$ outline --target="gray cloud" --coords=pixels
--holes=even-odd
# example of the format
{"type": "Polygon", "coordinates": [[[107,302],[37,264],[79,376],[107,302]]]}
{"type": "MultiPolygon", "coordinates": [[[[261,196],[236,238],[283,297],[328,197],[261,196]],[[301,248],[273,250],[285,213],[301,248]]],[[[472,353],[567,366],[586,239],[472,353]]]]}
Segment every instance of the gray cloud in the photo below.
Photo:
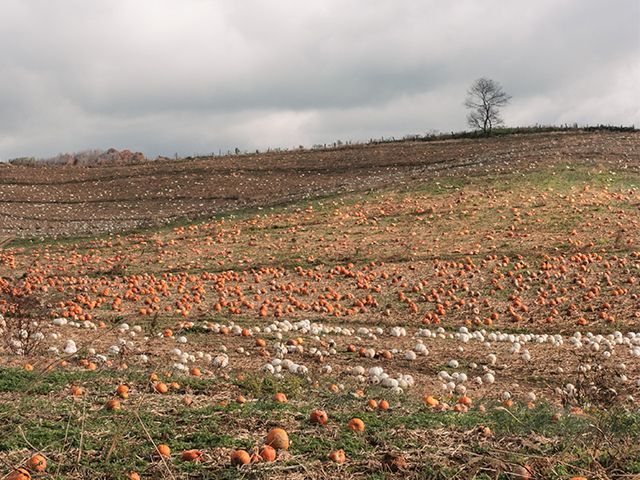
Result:
{"type": "Polygon", "coordinates": [[[508,125],[543,123],[589,123],[640,124],[640,4],[635,0],[563,0],[517,1],[356,0],[262,1],[166,0],[3,0],[0,4],[0,158],[28,155],[45,156],[67,151],[114,147],[141,150],[149,155],[206,153],[238,147],[249,149],[354,140],[438,130],[444,131],[465,129],[464,93],[473,79],[484,75],[497,79],[514,98],[503,114],[508,125]]]}

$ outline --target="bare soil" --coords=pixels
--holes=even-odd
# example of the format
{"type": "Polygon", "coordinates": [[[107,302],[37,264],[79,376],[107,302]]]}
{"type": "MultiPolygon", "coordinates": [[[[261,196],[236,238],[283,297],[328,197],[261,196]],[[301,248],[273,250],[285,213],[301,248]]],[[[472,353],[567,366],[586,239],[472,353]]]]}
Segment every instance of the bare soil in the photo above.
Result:
{"type": "Polygon", "coordinates": [[[289,202],[293,200],[351,191],[359,191],[425,180],[444,175],[486,175],[558,161],[575,162],[597,159],[614,164],[622,162],[637,169],[640,162],[639,133],[589,133],[571,132],[517,135],[479,140],[455,140],[424,142],[404,142],[375,145],[350,146],[328,150],[310,150],[152,162],[130,165],[64,166],[14,166],[0,164],[0,237],[57,236],[87,235],[128,230],[182,220],[191,220],[250,206],[264,206],[289,202]]]}

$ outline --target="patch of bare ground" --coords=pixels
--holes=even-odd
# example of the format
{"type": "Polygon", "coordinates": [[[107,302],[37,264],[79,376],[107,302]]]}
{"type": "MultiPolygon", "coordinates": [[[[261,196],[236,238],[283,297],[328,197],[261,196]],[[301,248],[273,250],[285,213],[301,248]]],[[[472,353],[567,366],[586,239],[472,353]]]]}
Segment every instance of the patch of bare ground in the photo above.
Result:
{"type": "Polygon", "coordinates": [[[462,178],[468,175],[496,175],[515,170],[526,170],[549,163],[603,161],[614,167],[622,162],[638,169],[638,133],[580,133],[572,132],[517,135],[479,140],[453,140],[430,142],[406,142],[377,145],[348,146],[334,149],[279,152],[226,157],[201,157],[187,160],[88,166],[0,166],[0,232],[15,236],[67,236],[112,233],[176,221],[204,218],[242,208],[280,204],[297,200],[352,191],[360,191],[423,181],[453,174],[462,178]]]}

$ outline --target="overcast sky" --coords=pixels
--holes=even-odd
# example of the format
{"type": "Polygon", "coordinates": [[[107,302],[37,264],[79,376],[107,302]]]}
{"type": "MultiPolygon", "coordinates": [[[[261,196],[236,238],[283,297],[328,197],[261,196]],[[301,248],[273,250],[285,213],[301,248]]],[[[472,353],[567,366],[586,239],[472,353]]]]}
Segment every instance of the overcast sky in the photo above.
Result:
{"type": "Polygon", "coordinates": [[[507,125],[582,123],[640,124],[640,0],[216,0],[0,0],[0,160],[20,156],[47,156],[93,148],[127,148],[144,152],[147,156],[216,152],[220,149],[307,146],[340,140],[354,140],[466,129],[463,99],[471,81],[483,75],[499,81],[514,100],[502,113],[507,125]]]}

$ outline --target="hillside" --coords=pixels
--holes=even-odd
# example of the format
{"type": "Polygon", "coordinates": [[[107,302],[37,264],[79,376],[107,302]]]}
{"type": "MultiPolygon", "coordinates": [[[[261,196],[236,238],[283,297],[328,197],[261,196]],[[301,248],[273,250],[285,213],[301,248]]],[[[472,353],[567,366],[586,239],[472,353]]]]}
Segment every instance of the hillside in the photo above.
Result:
{"type": "Polygon", "coordinates": [[[47,457],[47,478],[459,479],[633,478],[640,473],[640,217],[640,134],[571,132],[470,140],[386,144],[337,149],[115,166],[75,167],[0,167],[4,242],[0,247],[0,428],[0,475],[25,464],[34,453],[47,457]],[[265,436],[274,427],[285,429],[291,442],[270,462],[265,436]],[[247,451],[245,466],[231,465],[239,450],[247,451]],[[157,448],[164,443],[173,453],[161,456],[157,448]]]}
{"type": "Polygon", "coordinates": [[[395,185],[417,184],[441,176],[455,175],[459,178],[531,169],[540,166],[563,163],[596,163],[608,168],[640,168],[640,133],[592,132],[566,132],[506,136],[487,139],[406,142],[346,147],[330,150],[311,150],[132,164],[104,164],[93,166],[20,166],[0,165],[0,236],[27,237],[32,235],[67,236],[115,232],[156,225],[175,220],[202,218],[240,208],[281,204],[295,200],[351,191],[362,191],[395,185]]]}

